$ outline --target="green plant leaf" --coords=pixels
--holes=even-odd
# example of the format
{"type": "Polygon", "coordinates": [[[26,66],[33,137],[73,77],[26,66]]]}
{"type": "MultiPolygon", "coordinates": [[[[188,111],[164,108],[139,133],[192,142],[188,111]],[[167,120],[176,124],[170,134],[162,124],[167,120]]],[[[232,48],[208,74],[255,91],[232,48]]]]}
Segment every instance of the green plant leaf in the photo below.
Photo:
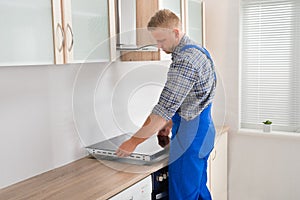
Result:
{"type": "Polygon", "coordinates": [[[269,120],[267,120],[263,122],[264,124],[269,125],[273,123],[269,120]]]}

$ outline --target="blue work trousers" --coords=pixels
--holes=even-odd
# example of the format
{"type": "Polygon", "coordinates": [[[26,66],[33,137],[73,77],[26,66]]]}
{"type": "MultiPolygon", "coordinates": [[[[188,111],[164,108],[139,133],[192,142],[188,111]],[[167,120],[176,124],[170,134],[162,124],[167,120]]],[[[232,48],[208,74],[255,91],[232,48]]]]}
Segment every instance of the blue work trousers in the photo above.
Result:
{"type": "Polygon", "coordinates": [[[211,196],[206,184],[207,184],[207,160],[211,151],[214,147],[215,129],[211,116],[211,104],[203,110],[200,115],[193,119],[188,121],[180,117],[178,113],[175,114],[172,119],[173,123],[170,147],[169,166],[169,200],[211,200],[211,196]]]}

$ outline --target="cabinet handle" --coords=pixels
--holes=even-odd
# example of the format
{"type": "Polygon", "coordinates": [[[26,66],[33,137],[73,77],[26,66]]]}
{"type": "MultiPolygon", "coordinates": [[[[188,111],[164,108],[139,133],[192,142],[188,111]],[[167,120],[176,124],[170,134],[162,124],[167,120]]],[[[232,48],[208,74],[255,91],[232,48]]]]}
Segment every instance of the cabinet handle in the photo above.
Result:
{"type": "MultiPolygon", "coordinates": [[[[60,46],[58,47],[58,51],[61,52],[63,48],[65,39],[64,32],[60,23],[58,23],[56,28],[56,32],[60,31],[62,38],[60,46]]],[[[57,34],[58,36],[58,33],[57,34]]]]}
{"type": "Polygon", "coordinates": [[[71,50],[72,50],[74,42],[74,38],[72,29],[70,25],[68,23],[67,26],[67,30],[69,30],[71,34],[72,37],[71,44],[68,48],[69,53],[71,50]]]}

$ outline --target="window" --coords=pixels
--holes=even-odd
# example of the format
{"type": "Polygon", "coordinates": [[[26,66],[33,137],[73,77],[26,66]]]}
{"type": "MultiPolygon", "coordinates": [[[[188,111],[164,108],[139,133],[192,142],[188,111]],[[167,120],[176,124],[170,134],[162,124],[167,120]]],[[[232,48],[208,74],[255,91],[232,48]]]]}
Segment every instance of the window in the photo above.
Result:
{"type": "Polygon", "coordinates": [[[262,121],[269,120],[273,121],[273,130],[292,132],[300,132],[300,13],[300,0],[241,0],[241,62],[241,128],[250,128],[259,129],[262,125],[262,121]]]}

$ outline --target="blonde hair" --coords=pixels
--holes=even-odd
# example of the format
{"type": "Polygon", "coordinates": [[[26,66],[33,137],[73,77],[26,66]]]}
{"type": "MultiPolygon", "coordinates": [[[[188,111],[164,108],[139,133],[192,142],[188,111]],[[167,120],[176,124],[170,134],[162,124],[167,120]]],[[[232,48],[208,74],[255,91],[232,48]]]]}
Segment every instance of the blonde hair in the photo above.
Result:
{"type": "Polygon", "coordinates": [[[170,29],[177,28],[181,29],[181,22],[179,18],[176,14],[171,11],[167,9],[164,9],[157,11],[153,17],[152,17],[148,23],[147,28],[149,31],[154,30],[157,28],[163,28],[170,29]]]}

